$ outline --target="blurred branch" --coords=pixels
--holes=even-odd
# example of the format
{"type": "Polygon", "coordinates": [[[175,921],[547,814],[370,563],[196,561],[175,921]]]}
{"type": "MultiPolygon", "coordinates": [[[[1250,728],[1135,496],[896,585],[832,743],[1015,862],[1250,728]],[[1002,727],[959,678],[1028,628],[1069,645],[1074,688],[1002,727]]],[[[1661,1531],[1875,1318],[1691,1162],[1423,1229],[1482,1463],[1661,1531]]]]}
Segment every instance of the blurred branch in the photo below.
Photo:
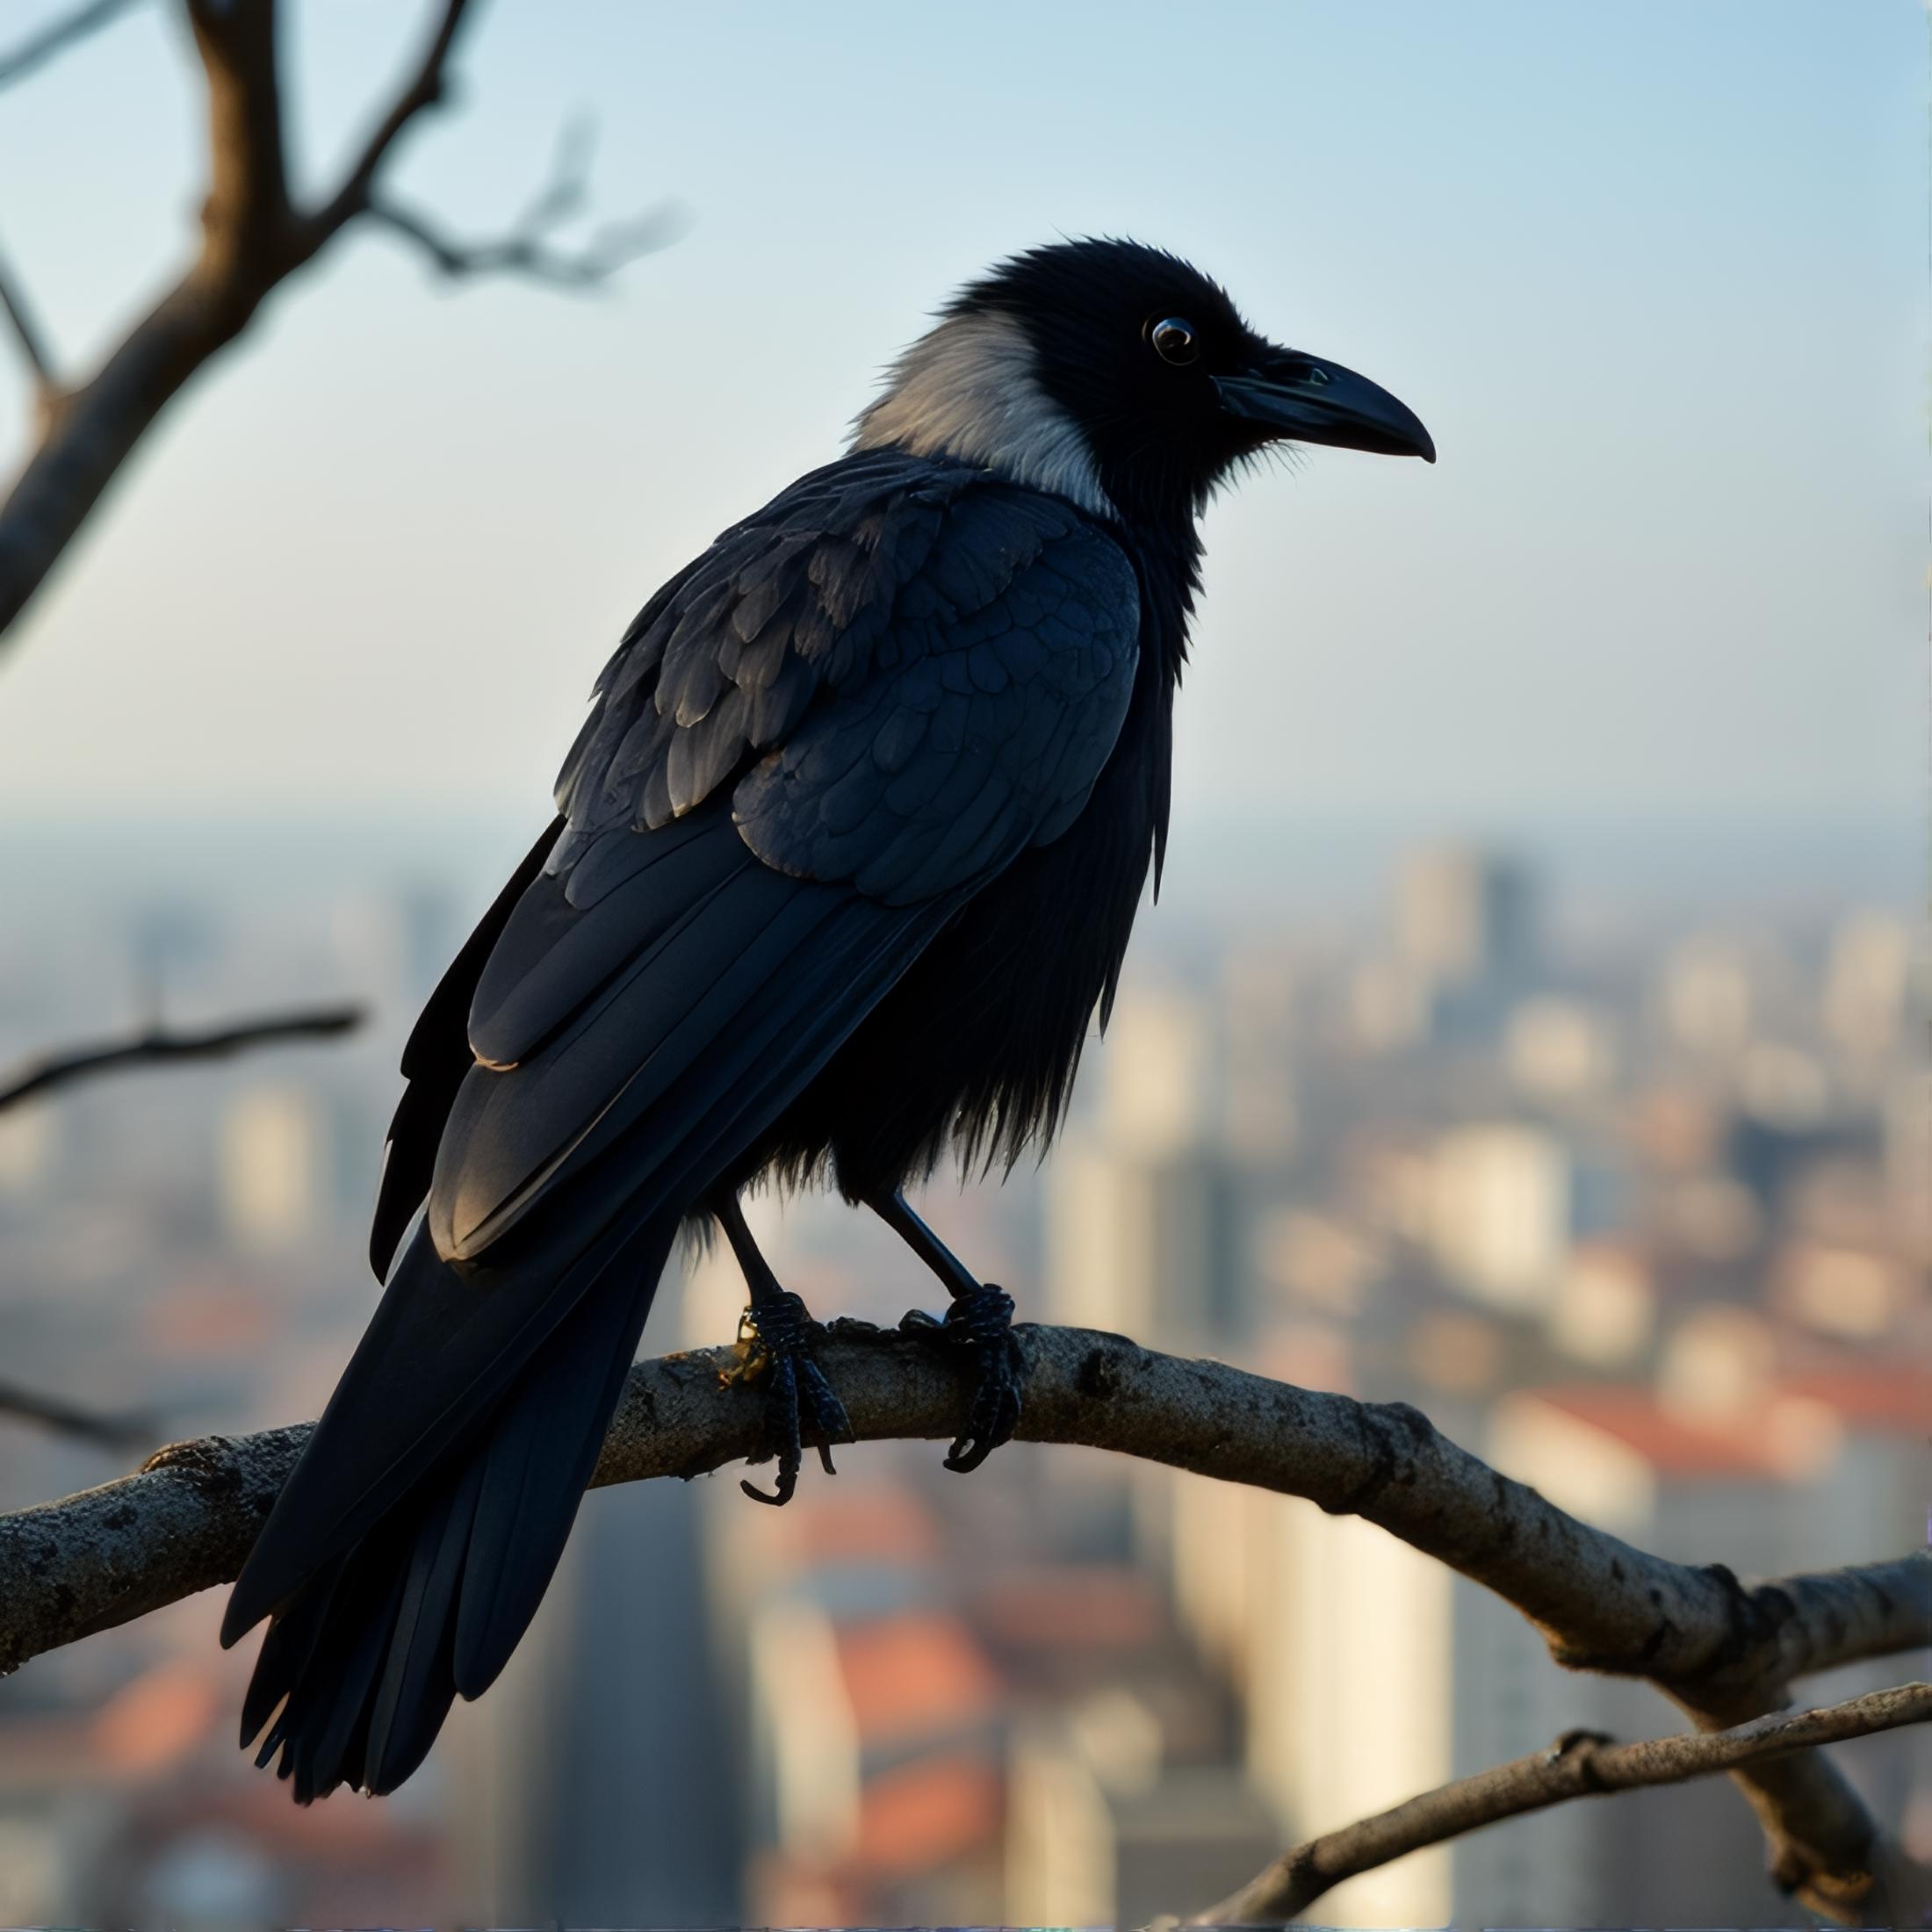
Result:
{"type": "Polygon", "coordinates": [[[484,275],[515,275],[556,286],[581,289],[601,285],[624,265],[676,241],[686,225],[685,213],[674,200],[661,200],[628,221],[605,226],[588,244],[577,249],[561,248],[550,240],[555,230],[580,212],[587,199],[592,139],[589,124],[578,120],[564,129],[551,177],[509,230],[498,240],[464,243],[449,238],[431,218],[380,195],[371,195],[366,211],[370,218],[415,243],[443,278],[459,281],[484,275]]]}
{"type": "Polygon", "coordinates": [[[660,202],[630,222],[608,226],[583,249],[571,252],[545,244],[539,236],[515,232],[492,242],[458,243],[443,235],[425,216],[379,199],[368,209],[369,217],[415,242],[444,278],[461,280],[488,274],[510,274],[560,287],[580,289],[602,285],[628,263],[668,245],[682,230],[685,220],[677,203],[660,202]]]}
{"type": "Polygon", "coordinates": [[[299,1040],[331,1038],[354,1030],[366,1017],[362,1007],[350,1006],[298,1012],[204,1030],[181,1031],[155,1027],[126,1039],[65,1051],[29,1063],[0,1088],[0,1112],[76,1080],[127,1065],[215,1059],[259,1046],[299,1040]]]}
{"type": "Polygon", "coordinates": [[[4,257],[0,256],[0,309],[32,373],[37,399],[43,415],[49,407],[57,386],[47,344],[4,257]]]}
{"type": "MultiPolygon", "coordinates": [[[[206,180],[198,249],[176,282],[112,349],[92,377],[73,387],[61,386],[17,291],[0,284],[0,301],[34,371],[41,401],[35,443],[0,507],[0,634],[4,634],[40,589],[144,435],[182,388],[250,325],[264,300],[357,220],[372,216],[416,242],[448,276],[518,273],[555,285],[584,287],[606,278],[625,262],[671,238],[675,223],[662,208],[610,228],[580,252],[562,251],[544,240],[559,220],[557,187],[546,189],[506,239],[465,248],[446,239],[429,217],[378,198],[385,172],[409,128],[450,97],[449,66],[472,9],[469,0],[438,0],[424,44],[334,191],[312,208],[292,204],[285,167],[278,11],[275,0],[181,0],[206,85],[206,180]]],[[[97,5],[70,17],[54,46],[105,22],[118,7],[97,5]]],[[[11,57],[15,73],[51,53],[50,32],[11,57]]]]}
{"type": "MultiPolygon", "coordinates": [[[[1932,1618],[1932,1557],[1924,1553],[1848,1570],[1743,1586],[1727,1568],[1669,1563],[1581,1522],[1445,1438],[1418,1410],[1273,1382],[1216,1362],[1161,1356],[1116,1335],[1029,1326],[1020,1330],[1027,1366],[1021,1438],[1099,1447],[1314,1502],[1330,1513],[1359,1515],[1491,1589],[1533,1620],[1566,1666],[1649,1679],[1709,1731],[1725,1731],[1784,1704],[1791,1677],[1923,1646],[1932,1618]]],[[[139,1475],[0,1520],[0,1672],[48,1649],[233,1578],[309,1431],[303,1424],[239,1438],[213,1438],[162,1452],[139,1475]]],[[[752,1389],[718,1385],[733,1352],[719,1348],[636,1365],[608,1434],[595,1482],[696,1475],[763,1453],[763,1403],[752,1389]]],[[[1777,1880],[1824,1914],[1856,1916],[1881,1907],[1874,1876],[1887,1847],[1835,1767],[1813,1751],[1789,1750],[1734,1770],[1767,1826],[1777,1880]]],[[[951,1439],[961,1424],[962,1391],[950,1366],[910,1336],[839,1322],[818,1351],[860,1439],[951,1439]]]]}
{"type": "Polygon", "coordinates": [[[442,0],[434,26],[415,66],[371,131],[335,193],[310,220],[323,239],[367,208],[378,175],[402,134],[420,115],[446,104],[448,93],[447,68],[459,34],[470,15],[470,0],[442,0]]]}
{"type": "Polygon", "coordinates": [[[1279,1924],[1294,1917],[1342,1881],[1423,1848],[1576,1798],[1687,1781],[1759,1763],[1776,1754],[1856,1738],[1932,1719],[1932,1683],[1915,1681],[1829,1706],[1769,1715],[1721,1732],[1684,1734],[1618,1746],[1601,1733],[1568,1733],[1550,1748],[1437,1788],[1394,1808],[1304,1842],[1288,1852],[1239,1891],[1185,1922],[1196,1925],[1279,1924]]]}
{"type": "Polygon", "coordinates": [[[7,52],[0,54],[0,89],[23,79],[73,44],[106,26],[137,4],[139,0],[95,0],[54,21],[7,52]]]}
{"type": "Polygon", "coordinates": [[[11,1384],[0,1383],[0,1415],[33,1423],[56,1432],[77,1437],[111,1449],[126,1449],[153,1440],[159,1429],[153,1418],[138,1413],[117,1416],[97,1414],[64,1401],[11,1384]]]}

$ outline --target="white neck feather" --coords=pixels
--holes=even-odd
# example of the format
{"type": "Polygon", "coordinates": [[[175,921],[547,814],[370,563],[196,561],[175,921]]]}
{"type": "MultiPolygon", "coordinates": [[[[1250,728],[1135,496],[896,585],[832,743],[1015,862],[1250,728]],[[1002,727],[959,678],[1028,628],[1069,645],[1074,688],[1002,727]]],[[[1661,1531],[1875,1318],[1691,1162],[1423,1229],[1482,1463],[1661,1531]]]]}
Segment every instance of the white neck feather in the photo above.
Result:
{"type": "Polygon", "coordinates": [[[919,456],[945,455],[995,472],[1025,486],[1067,498],[1092,514],[1113,519],[1118,513],[1101,487],[1092,452],[1081,429],[1049,396],[1038,380],[1034,350],[1018,321],[995,313],[950,317],[905,351],[890,371],[886,391],[860,416],[852,446],[855,451],[891,444],[919,456]]]}

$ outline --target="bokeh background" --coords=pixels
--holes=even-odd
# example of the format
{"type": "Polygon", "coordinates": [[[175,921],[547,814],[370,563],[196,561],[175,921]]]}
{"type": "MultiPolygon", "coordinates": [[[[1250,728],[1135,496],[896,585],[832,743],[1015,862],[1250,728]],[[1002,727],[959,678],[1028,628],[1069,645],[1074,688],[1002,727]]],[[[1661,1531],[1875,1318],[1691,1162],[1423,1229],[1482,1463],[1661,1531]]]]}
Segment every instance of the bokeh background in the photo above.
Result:
{"type": "MultiPolygon", "coordinates": [[[[499,281],[450,294],[392,239],[353,234],[163,419],[0,662],[0,1051],[347,996],[374,1011],[356,1041],[101,1083],[0,1120],[0,1328],[11,1380],[182,1435],[313,1414],[376,1300],[360,1254],[400,1040],[434,978],[537,828],[591,680],[635,607],[718,529],[835,451],[882,367],[961,278],[1054,233],[1130,233],[1189,254],[1269,333],[1386,382],[1435,432],[1436,468],[1320,451],[1217,502],[1180,735],[1170,878],[1052,1161],[928,1199],[934,1223],[1025,1309],[1425,1409],[1453,1435],[1581,1513],[1662,1553],[1760,1574],[1898,1554],[1924,1537],[1932,1389],[1925,1034],[1924,18],[1904,0],[1509,4],[661,5],[494,0],[467,47],[459,105],[415,136],[399,181],[458,232],[497,230],[544,177],[561,127],[593,118],[601,213],[675,196],[689,231],[590,299],[499,281]]],[[[215,1594],[40,1660],[0,1687],[0,1921],[20,1922],[1088,1922],[1203,1905],[1298,1838],[1589,1723],[1636,1736],[1673,1726],[1654,1695],[1558,1674],[1516,1616],[1367,1526],[1122,1461],[1014,1445],[965,1482],[912,1445],[854,1450],[781,1515],[719,1480],[594,1496],[557,1588],[510,1673],[395,1799],[297,1811],[232,1748],[246,1658],[217,1650],[215,1594]]],[[[0,97],[0,238],[61,350],[85,367],[187,248],[198,187],[199,84],[172,13],[149,6],[0,97]]],[[[1357,1880],[1317,1908],[1328,1923],[1775,1922],[1748,1815],[1723,1784],[1525,1820],[1357,1880]]],[[[298,178],[325,180],[422,28],[390,0],[310,0],[292,13],[298,178]]],[[[887,1236],[833,1203],[761,1204],[782,1273],[818,1310],[890,1317],[934,1293],[887,1236]]],[[[0,1504],[13,1508],[112,1476],[126,1457],[0,1419],[0,1504]]],[[[1851,1746],[1844,1763],[1921,1856],[1932,1855],[1932,1779],[1901,1740],[1851,1746]]],[[[729,1337],[742,1290],[708,1264],[652,1315],[647,1352],[729,1337]]],[[[0,443],[26,435],[25,386],[0,393],[0,443]]],[[[6,0],[0,39],[64,10],[6,0]]]]}

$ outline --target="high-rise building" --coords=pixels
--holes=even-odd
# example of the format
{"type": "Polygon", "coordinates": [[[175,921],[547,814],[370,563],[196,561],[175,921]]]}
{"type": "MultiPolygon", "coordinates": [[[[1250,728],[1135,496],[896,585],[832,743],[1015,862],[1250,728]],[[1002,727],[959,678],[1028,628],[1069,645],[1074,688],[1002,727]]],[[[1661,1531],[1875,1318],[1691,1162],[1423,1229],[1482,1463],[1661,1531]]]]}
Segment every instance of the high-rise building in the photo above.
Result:
{"type": "Polygon", "coordinates": [[[1176,992],[1124,996],[1105,1046],[1100,1105],[1094,1117],[1063,1136],[1047,1176],[1046,1287],[1050,1320],[1122,1332],[1157,1347],[1211,1347],[1240,1332],[1242,1319],[1234,1174],[1216,1128],[1216,1049],[1210,1015],[1200,1004],[1176,992]]]}
{"type": "Polygon", "coordinates": [[[651,1481],[595,1491],[586,1499],[560,1565],[530,1628],[487,1698],[458,1706],[432,1765],[448,1783],[451,1820],[468,1889],[457,1907],[471,1924],[696,1925],[739,1922],[743,1821],[724,1677],[728,1668],[710,1611],[700,1535],[703,1494],[696,1485],[651,1481]]]}
{"type": "Polygon", "coordinates": [[[1046,1279],[1049,1320],[1128,1334],[1150,1346],[1180,1351],[1222,1348],[1242,1331],[1243,1315],[1232,1180],[1225,1161],[1210,1148],[1157,1156],[1135,1153],[1088,1133],[1074,1133],[1058,1147],[1047,1182],[1046,1279]]]}
{"type": "MultiPolygon", "coordinates": [[[[1748,1400],[1713,1349],[1680,1351],[1667,1396],[1636,1383],[1541,1388],[1507,1395],[1496,1407],[1485,1453],[1495,1467],[1539,1489],[1555,1504],[1649,1551],[1689,1562],[1721,1560],[1742,1575],[1774,1575],[1830,1561],[1815,1532],[1844,1446],[1817,1402],[1772,1390],[1748,1400]]],[[[1620,1795],[1612,1804],[1564,1806],[1458,1842],[1454,1855],[1454,1921],[1492,1924],[1771,1924],[1779,1901],[1764,1872],[1762,1835],[1749,1808],[1725,1780],[1620,1795]]],[[[1563,1731],[1583,1726],[1629,1741],[1683,1729],[1683,1716],[1646,1683],[1560,1670],[1539,1635],[1516,1611],[1472,1585],[1459,1584],[1454,1759],[1459,1775],[1546,1748],[1563,1731]]]]}
{"type": "Polygon", "coordinates": [[[245,1249],[262,1250],[297,1247],[313,1239],[328,1221],[334,1180],[331,1127],[316,1096],[300,1086],[266,1084],[245,1090],[229,1107],[221,1125],[219,1180],[221,1218],[231,1238],[245,1249]]]}
{"type": "Polygon", "coordinates": [[[1834,934],[1822,992],[1822,1019],[1835,1042],[1856,1061],[1878,1062],[1892,1052],[1904,1034],[1912,979],[1911,938],[1904,921],[1889,915],[1868,912],[1846,919],[1834,934]]]}
{"type": "Polygon", "coordinates": [[[1119,1150],[1143,1157],[1162,1157],[1199,1148],[1215,1137],[1219,1084],[1215,1018],[1204,1002],[1175,988],[1134,988],[1119,998],[1099,1056],[1101,1118],[1108,1143],[1119,1150]]]}
{"type": "Polygon", "coordinates": [[[1503,1121],[1456,1128],[1439,1141],[1431,1164],[1430,1237],[1439,1265],[1474,1296],[1497,1307],[1526,1310],[1544,1307],[1553,1296],[1572,1232],[1574,1165],[1564,1143],[1539,1127],[1503,1121]]]}
{"type": "MultiPolygon", "coordinates": [[[[458,1706],[429,1770],[445,1782],[447,1813],[467,1892],[455,1904],[467,1924],[701,1925],[739,1922],[746,1833],[732,1712],[739,1630],[717,1598],[704,1520],[714,1493],[702,1484],[652,1480],[590,1491],[533,1623],[487,1698],[458,1706]]],[[[675,1346],[675,1303],[686,1289],[674,1256],[660,1292],[667,1308],[650,1330],[651,1345],[675,1346]]]]}
{"type": "Polygon", "coordinates": [[[1591,1006],[1572,998],[1546,995],[1525,1000],[1511,1013],[1503,1043],[1510,1076],[1524,1091],[1550,1099],[1569,1099],[1600,1092],[1609,1085],[1615,1071],[1615,1051],[1607,1016],[1591,1006]]]}
{"type": "Polygon", "coordinates": [[[1532,876],[1520,862],[1500,854],[1467,847],[1445,847],[1417,852],[1402,863],[1397,883],[1396,927],[1399,949],[1404,959],[1446,990],[1467,987],[1477,982],[1524,975],[1533,963],[1536,949],[1536,897],[1532,876]]]}
{"type": "Polygon", "coordinates": [[[1010,1755],[1005,1916],[1014,1924],[1139,1924],[1203,1907],[1247,1882],[1280,1850],[1276,1826],[1235,1765],[1165,1765],[1161,1721],[1131,1690],[1117,1689],[1095,1694],[1071,1711],[1040,1719],[1017,1729],[1010,1755]]]}
{"type": "MultiPolygon", "coordinates": [[[[1452,1773],[1451,1719],[1456,1704],[1451,1572],[1360,1517],[1328,1517],[1307,1502],[1247,1492],[1256,1600],[1266,1608],[1247,1646],[1248,1771],[1277,1819],[1285,1843],[1294,1842],[1373,1814],[1445,1781],[1452,1773]]],[[[1364,1926],[1434,1926],[1451,1920],[1451,1853],[1445,1848],[1425,1850],[1346,1882],[1322,1900],[1317,1914],[1325,1924],[1364,1926]]]]}
{"type": "Polygon", "coordinates": [[[1740,948],[1707,935],[1692,940],[1677,948],[1666,965],[1662,989],[1664,1017],[1676,1042],[1694,1054],[1709,1058],[1723,1058],[1741,1051],[1751,1039],[1760,1001],[1748,960],[1740,948]]]}

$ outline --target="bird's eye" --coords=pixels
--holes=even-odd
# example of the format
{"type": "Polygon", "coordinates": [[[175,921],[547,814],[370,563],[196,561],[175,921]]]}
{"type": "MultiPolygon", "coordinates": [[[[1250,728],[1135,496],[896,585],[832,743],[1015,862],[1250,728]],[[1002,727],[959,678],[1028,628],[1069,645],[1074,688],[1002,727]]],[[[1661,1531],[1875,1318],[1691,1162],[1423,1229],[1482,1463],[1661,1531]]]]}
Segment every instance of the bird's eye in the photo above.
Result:
{"type": "Polygon", "coordinates": [[[1194,363],[1200,352],[1197,335],[1193,324],[1179,317],[1166,317],[1152,321],[1148,327],[1148,339],[1157,354],[1169,364],[1182,366],[1194,363]]]}

